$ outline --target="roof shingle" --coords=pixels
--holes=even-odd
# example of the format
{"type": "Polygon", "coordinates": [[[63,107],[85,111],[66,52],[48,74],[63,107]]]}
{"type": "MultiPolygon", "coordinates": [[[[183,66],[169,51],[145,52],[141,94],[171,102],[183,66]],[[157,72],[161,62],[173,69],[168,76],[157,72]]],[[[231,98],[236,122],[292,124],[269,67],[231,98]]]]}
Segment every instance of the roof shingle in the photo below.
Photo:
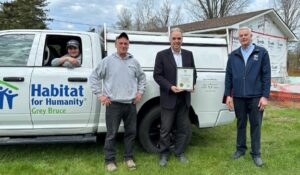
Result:
{"type": "MultiPolygon", "coordinates": [[[[220,18],[215,18],[203,21],[199,21],[190,23],[183,24],[172,26],[173,27],[177,27],[181,28],[184,32],[189,32],[199,30],[203,30],[208,29],[221,27],[228,26],[232,25],[245,20],[253,17],[268,11],[272,9],[266,9],[264,10],[256,11],[237,15],[224,17],[220,18]]],[[[160,28],[149,30],[152,32],[167,32],[168,30],[167,26],[162,28],[160,28]]]]}

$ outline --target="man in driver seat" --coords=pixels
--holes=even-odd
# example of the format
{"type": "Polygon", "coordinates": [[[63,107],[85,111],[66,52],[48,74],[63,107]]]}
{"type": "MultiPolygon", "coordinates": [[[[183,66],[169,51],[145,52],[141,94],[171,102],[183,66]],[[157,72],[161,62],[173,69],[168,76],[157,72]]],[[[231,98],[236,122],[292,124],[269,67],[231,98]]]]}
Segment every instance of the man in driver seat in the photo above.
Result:
{"type": "Polygon", "coordinates": [[[79,47],[80,45],[78,41],[73,39],[67,42],[67,49],[68,53],[62,57],[53,59],[51,63],[51,66],[61,66],[70,68],[79,67],[80,67],[81,63],[81,56],[79,47]]]}

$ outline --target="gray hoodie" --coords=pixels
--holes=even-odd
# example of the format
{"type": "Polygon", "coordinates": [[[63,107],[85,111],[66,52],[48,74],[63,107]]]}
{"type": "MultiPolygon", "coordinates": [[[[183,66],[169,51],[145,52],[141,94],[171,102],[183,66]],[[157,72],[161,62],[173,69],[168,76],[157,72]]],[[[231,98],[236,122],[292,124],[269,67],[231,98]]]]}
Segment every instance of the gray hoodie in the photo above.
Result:
{"type": "Polygon", "coordinates": [[[122,59],[117,53],[113,54],[102,59],[97,66],[93,71],[89,78],[90,85],[93,92],[98,97],[103,95],[109,97],[111,101],[123,103],[132,103],[136,96],[137,92],[143,94],[145,90],[146,81],[146,77],[140,65],[136,59],[134,59],[132,55],[128,53],[126,57],[122,59]]]}

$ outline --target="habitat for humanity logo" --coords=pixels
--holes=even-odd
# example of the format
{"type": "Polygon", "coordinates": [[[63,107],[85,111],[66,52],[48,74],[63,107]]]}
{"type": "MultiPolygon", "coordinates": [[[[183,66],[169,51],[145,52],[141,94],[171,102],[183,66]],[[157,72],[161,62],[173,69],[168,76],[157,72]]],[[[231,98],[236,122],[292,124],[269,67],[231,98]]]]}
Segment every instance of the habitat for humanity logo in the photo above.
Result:
{"type": "Polygon", "coordinates": [[[19,88],[4,81],[1,81],[0,79],[0,109],[3,109],[4,108],[5,100],[9,109],[12,109],[13,105],[13,101],[14,97],[18,96],[18,94],[13,94],[13,90],[19,90],[19,88]]]}

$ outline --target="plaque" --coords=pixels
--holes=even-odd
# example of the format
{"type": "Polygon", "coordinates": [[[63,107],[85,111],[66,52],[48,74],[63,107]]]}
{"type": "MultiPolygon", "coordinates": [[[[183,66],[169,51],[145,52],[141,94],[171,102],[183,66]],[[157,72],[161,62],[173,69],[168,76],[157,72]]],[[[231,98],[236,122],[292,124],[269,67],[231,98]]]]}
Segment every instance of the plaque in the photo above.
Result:
{"type": "Polygon", "coordinates": [[[176,86],[181,89],[184,90],[193,90],[194,86],[194,68],[179,67],[178,69],[177,67],[177,82],[176,86]]]}

